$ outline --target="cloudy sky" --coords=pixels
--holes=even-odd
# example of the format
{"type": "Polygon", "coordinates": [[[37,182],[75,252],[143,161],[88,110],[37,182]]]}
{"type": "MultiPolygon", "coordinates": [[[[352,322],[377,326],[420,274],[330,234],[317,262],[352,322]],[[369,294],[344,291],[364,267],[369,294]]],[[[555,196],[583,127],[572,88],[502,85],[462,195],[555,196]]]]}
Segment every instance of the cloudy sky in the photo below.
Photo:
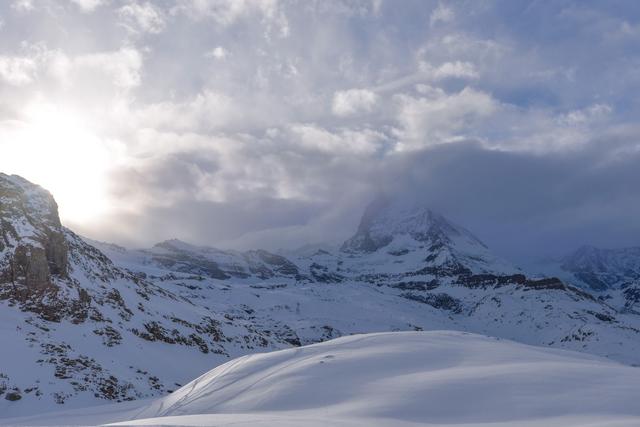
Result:
{"type": "Polygon", "coordinates": [[[20,174],[52,191],[59,202],[63,223],[88,236],[138,247],[171,237],[222,247],[291,247],[319,241],[340,242],[353,232],[364,207],[379,191],[419,199],[473,231],[499,253],[515,259],[561,253],[585,243],[610,247],[640,244],[640,1],[548,1],[236,0],[133,1],[129,0],[14,0],[0,4],[0,171],[20,174]]]}

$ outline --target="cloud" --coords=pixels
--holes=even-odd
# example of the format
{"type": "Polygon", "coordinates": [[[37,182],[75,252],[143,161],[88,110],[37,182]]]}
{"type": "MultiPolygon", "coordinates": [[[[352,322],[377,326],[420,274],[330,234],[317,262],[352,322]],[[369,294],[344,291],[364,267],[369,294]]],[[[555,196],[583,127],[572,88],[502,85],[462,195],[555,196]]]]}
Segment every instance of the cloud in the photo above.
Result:
{"type": "Polygon", "coordinates": [[[440,2],[437,7],[434,9],[429,18],[430,25],[433,26],[439,23],[446,23],[450,22],[454,19],[455,15],[453,9],[447,6],[440,2]]]}
{"type": "Polygon", "coordinates": [[[12,86],[22,86],[30,84],[36,81],[41,73],[55,58],[57,52],[48,49],[44,43],[33,44],[26,42],[22,42],[19,47],[21,52],[17,53],[0,55],[0,79],[12,86]]]}
{"type": "Polygon", "coordinates": [[[577,126],[586,124],[590,121],[598,120],[609,115],[612,111],[612,109],[609,105],[597,103],[586,108],[577,110],[571,111],[558,117],[558,122],[563,125],[570,126],[577,126]]]}
{"type": "Polygon", "coordinates": [[[634,198],[637,192],[632,183],[640,177],[640,171],[634,165],[640,158],[637,142],[632,144],[637,128],[620,130],[591,139],[579,152],[532,154],[485,149],[480,143],[465,142],[438,146],[403,157],[396,165],[395,178],[385,177],[385,191],[419,199],[475,232],[494,249],[508,257],[525,262],[540,254],[559,256],[586,242],[606,247],[636,245],[640,226],[631,219],[640,213],[640,204],[634,198]],[[637,148],[623,156],[612,155],[616,147],[628,147],[630,143],[637,148]],[[412,170],[410,175],[403,170],[412,170]]]}
{"type": "Polygon", "coordinates": [[[363,112],[371,112],[375,106],[378,100],[378,96],[372,91],[364,89],[352,89],[344,91],[339,91],[334,94],[332,106],[333,113],[338,116],[348,116],[363,112]]]}
{"type": "Polygon", "coordinates": [[[442,90],[423,85],[418,87],[419,96],[401,94],[393,96],[397,111],[396,118],[399,126],[394,133],[400,139],[399,150],[410,150],[419,149],[432,145],[477,137],[474,130],[480,121],[489,117],[499,109],[499,103],[488,94],[468,87],[456,93],[448,94],[442,90]]]}
{"type": "Polygon", "coordinates": [[[115,87],[126,91],[139,85],[141,81],[140,71],[142,66],[142,55],[137,49],[129,47],[125,47],[115,51],[94,53],[80,56],[73,58],[62,67],[61,73],[70,72],[79,75],[91,74],[91,78],[100,78],[95,74],[101,74],[111,81],[115,87]]]}
{"type": "Polygon", "coordinates": [[[138,85],[141,79],[140,72],[142,65],[142,55],[137,49],[130,47],[124,47],[118,50],[101,52],[71,56],[57,49],[50,49],[44,44],[34,44],[24,43],[21,47],[22,52],[18,55],[0,55],[0,78],[10,85],[19,86],[33,84],[47,85],[51,88],[52,83],[67,86],[72,84],[79,85],[84,81],[98,87],[101,81],[106,80],[115,87],[123,89],[129,89],[138,85]]]}
{"type": "Polygon", "coordinates": [[[350,154],[367,155],[373,154],[382,149],[387,138],[383,133],[377,132],[369,129],[355,130],[348,129],[335,132],[330,131],[311,124],[296,124],[290,127],[290,132],[289,137],[297,144],[302,147],[321,152],[326,153],[332,156],[338,156],[350,154]]]}
{"type": "Polygon", "coordinates": [[[105,3],[105,0],[70,0],[71,2],[75,4],[84,12],[92,12],[97,8],[105,3]]]}
{"type": "Polygon", "coordinates": [[[14,0],[11,4],[11,8],[19,12],[29,12],[35,9],[35,7],[33,3],[33,0],[14,0]]]}
{"type": "Polygon", "coordinates": [[[32,82],[37,68],[37,63],[34,59],[26,57],[22,57],[0,56],[0,78],[10,85],[19,86],[27,84],[32,82]]]}
{"type": "Polygon", "coordinates": [[[472,63],[468,62],[454,61],[456,62],[446,62],[436,67],[435,67],[427,62],[421,61],[419,64],[420,71],[424,74],[427,79],[436,81],[448,78],[461,78],[474,79],[479,77],[478,73],[475,67],[472,63]]]}
{"type": "Polygon", "coordinates": [[[228,27],[234,24],[238,21],[249,17],[253,15],[258,15],[267,28],[266,36],[274,34],[280,37],[287,37],[290,31],[287,17],[281,8],[279,0],[180,0],[174,9],[174,13],[184,13],[197,20],[205,18],[211,19],[217,24],[223,27],[228,27]]]}
{"type": "Polygon", "coordinates": [[[139,31],[152,34],[158,34],[164,30],[166,26],[166,22],[163,11],[155,6],[151,3],[147,2],[140,4],[141,3],[132,2],[121,7],[117,12],[126,23],[127,27],[134,31],[139,31]]]}
{"type": "Polygon", "coordinates": [[[226,58],[229,54],[229,53],[226,49],[221,46],[217,46],[217,47],[210,51],[205,54],[205,57],[209,58],[213,58],[218,60],[222,60],[226,58]]]}
{"type": "Polygon", "coordinates": [[[137,122],[146,128],[177,132],[184,132],[195,131],[206,132],[234,125],[246,118],[246,113],[241,112],[233,98],[227,95],[207,90],[187,100],[179,102],[167,101],[151,104],[140,109],[136,113],[137,122]]]}
{"type": "Polygon", "coordinates": [[[623,21],[619,28],[619,34],[625,37],[632,37],[637,38],[640,34],[640,25],[633,25],[626,21],[623,21]]]}
{"type": "Polygon", "coordinates": [[[479,35],[472,35],[462,30],[455,30],[444,34],[444,35],[431,38],[419,48],[418,55],[422,58],[432,61],[440,61],[445,62],[450,61],[454,62],[458,61],[465,62],[489,64],[501,59],[513,49],[509,45],[509,41],[486,38],[479,35]]]}

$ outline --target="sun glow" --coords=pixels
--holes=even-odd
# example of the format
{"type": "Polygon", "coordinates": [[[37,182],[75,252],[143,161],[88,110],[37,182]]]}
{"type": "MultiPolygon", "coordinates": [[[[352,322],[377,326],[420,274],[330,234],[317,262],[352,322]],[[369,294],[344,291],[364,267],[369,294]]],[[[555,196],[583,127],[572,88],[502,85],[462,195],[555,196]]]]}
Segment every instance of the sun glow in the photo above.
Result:
{"type": "Polygon", "coordinates": [[[62,222],[77,225],[87,225],[99,222],[108,209],[107,182],[108,174],[113,158],[107,144],[91,131],[83,121],[81,115],[53,106],[40,106],[28,110],[23,120],[2,123],[0,134],[0,171],[11,174],[17,174],[49,190],[57,200],[62,222]]]}

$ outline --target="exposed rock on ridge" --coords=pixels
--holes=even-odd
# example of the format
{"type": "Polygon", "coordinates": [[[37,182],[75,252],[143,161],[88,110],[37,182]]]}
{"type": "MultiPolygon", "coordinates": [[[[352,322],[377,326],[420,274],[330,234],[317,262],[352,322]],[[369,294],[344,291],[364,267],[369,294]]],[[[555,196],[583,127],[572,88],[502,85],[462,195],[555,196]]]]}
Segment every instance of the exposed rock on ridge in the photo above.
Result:
{"type": "Polygon", "coordinates": [[[10,285],[15,296],[24,299],[31,295],[53,287],[52,276],[66,277],[68,272],[68,249],[58,215],[57,205],[50,193],[36,185],[32,184],[20,177],[0,174],[0,283],[4,284],[1,294],[6,296],[6,285],[10,285]]]}

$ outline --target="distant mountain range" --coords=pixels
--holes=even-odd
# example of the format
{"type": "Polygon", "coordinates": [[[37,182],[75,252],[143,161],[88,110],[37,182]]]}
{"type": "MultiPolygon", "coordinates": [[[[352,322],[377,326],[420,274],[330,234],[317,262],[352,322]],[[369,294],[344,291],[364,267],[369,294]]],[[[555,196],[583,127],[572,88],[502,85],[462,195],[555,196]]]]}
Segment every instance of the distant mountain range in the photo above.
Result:
{"type": "Polygon", "coordinates": [[[640,247],[617,249],[601,249],[588,246],[584,246],[562,260],[561,268],[573,274],[579,284],[581,282],[598,291],[626,287],[640,280],[640,247]]]}
{"type": "Polygon", "coordinates": [[[7,416],[94,404],[105,400],[122,401],[162,395],[235,356],[309,344],[356,333],[394,331],[451,329],[507,338],[529,344],[571,349],[604,356],[627,363],[640,364],[640,316],[634,307],[639,298],[637,253],[627,250],[618,253],[585,250],[545,269],[562,273],[558,279],[547,273],[530,275],[496,256],[470,232],[425,206],[379,198],[368,207],[355,234],[338,249],[316,248],[281,255],[263,250],[232,251],[192,245],[173,239],[142,250],[129,250],[116,245],[84,239],[61,225],[54,199],[46,190],[21,178],[0,174],[0,341],[3,345],[0,379],[0,414],[7,416]]]}
{"type": "Polygon", "coordinates": [[[613,249],[603,249],[590,246],[582,246],[574,252],[557,260],[547,260],[534,264],[531,270],[547,276],[556,276],[566,283],[587,290],[595,296],[622,311],[640,314],[640,247],[636,247],[613,249]]]}

